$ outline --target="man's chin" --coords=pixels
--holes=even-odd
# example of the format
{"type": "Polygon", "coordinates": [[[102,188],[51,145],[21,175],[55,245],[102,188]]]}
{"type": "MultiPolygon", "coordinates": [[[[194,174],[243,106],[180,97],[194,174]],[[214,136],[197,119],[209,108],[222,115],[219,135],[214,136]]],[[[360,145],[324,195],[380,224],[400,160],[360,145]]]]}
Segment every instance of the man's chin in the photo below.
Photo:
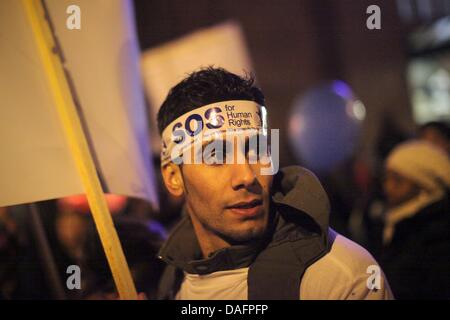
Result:
{"type": "Polygon", "coordinates": [[[253,227],[246,229],[243,230],[235,229],[226,233],[225,237],[227,238],[227,242],[231,244],[239,244],[254,241],[260,239],[264,236],[266,228],[263,226],[253,226],[253,227]]]}

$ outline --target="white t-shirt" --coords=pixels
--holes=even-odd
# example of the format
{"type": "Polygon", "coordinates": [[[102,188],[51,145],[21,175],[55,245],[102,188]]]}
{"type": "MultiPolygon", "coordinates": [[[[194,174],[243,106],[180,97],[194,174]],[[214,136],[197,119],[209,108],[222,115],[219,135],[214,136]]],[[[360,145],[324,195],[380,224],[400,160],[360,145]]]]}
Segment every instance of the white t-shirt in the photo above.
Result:
{"type": "MultiPolygon", "coordinates": [[[[386,278],[375,260],[366,250],[357,244],[341,235],[337,235],[330,252],[310,266],[305,272],[300,285],[299,296],[303,300],[356,300],[360,299],[381,300],[389,300],[394,298],[386,278]]],[[[179,291],[175,297],[179,300],[195,300],[199,299],[206,300],[247,300],[248,289],[247,284],[248,267],[233,270],[221,271],[205,275],[190,274],[186,273],[179,291]]]]}

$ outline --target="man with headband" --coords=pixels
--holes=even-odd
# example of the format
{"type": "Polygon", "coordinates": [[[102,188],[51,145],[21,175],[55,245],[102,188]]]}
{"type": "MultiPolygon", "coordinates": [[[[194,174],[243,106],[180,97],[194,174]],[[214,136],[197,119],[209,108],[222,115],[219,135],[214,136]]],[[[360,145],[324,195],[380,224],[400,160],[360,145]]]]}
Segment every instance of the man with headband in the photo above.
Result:
{"type": "Polygon", "coordinates": [[[176,227],[160,251],[160,258],[168,263],[160,284],[159,299],[389,299],[393,297],[385,278],[377,263],[366,250],[335,232],[328,226],[329,204],[325,191],[312,173],[300,167],[289,167],[278,170],[277,132],[268,132],[264,95],[255,85],[252,78],[242,78],[223,69],[210,67],[193,73],[171,89],[158,114],[158,125],[163,138],[161,168],[165,184],[170,193],[185,199],[185,216],[176,227]]]}

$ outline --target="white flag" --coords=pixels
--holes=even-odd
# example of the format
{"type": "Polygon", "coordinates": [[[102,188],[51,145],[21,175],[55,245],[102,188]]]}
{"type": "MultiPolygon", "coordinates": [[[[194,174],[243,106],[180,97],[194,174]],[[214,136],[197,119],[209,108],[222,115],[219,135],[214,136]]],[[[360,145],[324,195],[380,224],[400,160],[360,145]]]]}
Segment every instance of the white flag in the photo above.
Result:
{"type": "MultiPolygon", "coordinates": [[[[157,206],[157,200],[153,168],[150,161],[148,128],[139,69],[139,51],[135,34],[132,1],[110,0],[106,1],[94,0],[46,0],[46,5],[65,59],[65,65],[71,75],[87,128],[87,134],[92,142],[94,156],[100,176],[106,188],[106,192],[145,199],[157,206]]],[[[1,0],[0,5],[0,176],[0,205],[4,206],[49,199],[84,193],[83,187],[70,152],[47,82],[45,71],[41,63],[31,29],[20,1],[12,0],[1,0]]]]}

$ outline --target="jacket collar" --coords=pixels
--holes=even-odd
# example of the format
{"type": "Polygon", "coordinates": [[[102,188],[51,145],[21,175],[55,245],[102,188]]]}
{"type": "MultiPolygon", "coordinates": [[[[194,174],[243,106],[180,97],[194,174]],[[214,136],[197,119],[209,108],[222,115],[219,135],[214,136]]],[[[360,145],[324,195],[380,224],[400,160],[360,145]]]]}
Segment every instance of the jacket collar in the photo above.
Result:
{"type": "Polygon", "coordinates": [[[308,237],[319,236],[324,237],[324,241],[327,241],[329,208],[329,202],[326,194],[316,177],[309,171],[300,167],[293,166],[284,168],[274,177],[272,201],[270,213],[269,227],[264,241],[260,241],[249,244],[231,246],[214,252],[208,258],[203,258],[199,244],[189,217],[185,215],[173,231],[159,252],[159,258],[172,265],[188,273],[203,274],[240,268],[247,267],[251,264],[262,249],[269,246],[274,246],[287,240],[294,241],[308,237]]]}

